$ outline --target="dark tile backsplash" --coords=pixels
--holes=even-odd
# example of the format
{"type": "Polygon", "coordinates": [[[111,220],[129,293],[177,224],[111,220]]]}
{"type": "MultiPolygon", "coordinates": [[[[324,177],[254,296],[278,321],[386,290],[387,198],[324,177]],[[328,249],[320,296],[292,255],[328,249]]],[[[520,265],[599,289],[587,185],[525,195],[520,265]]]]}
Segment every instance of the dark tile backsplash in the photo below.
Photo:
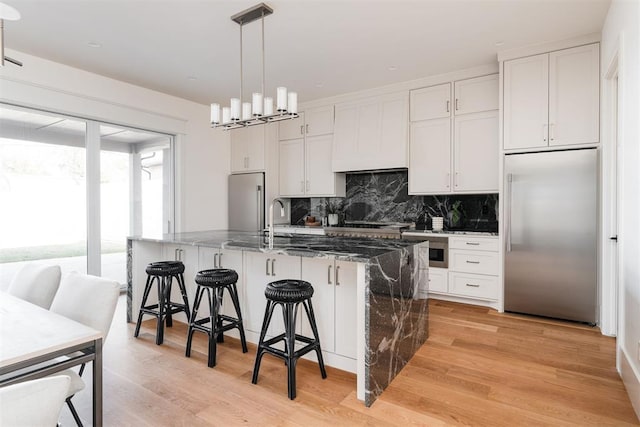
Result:
{"type": "Polygon", "coordinates": [[[310,215],[320,218],[331,212],[339,212],[341,221],[348,220],[356,220],[386,222],[416,222],[418,226],[430,222],[428,218],[435,216],[443,216],[446,229],[459,229],[497,232],[498,228],[498,194],[492,194],[418,196],[408,195],[408,179],[406,171],[346,174],[346,198],[303,198],[291,200],[291,224],[303,224],[305,216],[310,215]]]}

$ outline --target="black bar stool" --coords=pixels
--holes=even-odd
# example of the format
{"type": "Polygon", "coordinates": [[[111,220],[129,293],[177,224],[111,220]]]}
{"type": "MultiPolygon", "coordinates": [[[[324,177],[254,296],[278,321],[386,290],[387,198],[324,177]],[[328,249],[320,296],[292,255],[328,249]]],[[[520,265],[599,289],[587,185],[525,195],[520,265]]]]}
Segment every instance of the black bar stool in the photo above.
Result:
{"type": "Polygon", "coordinates": [[[288,397],[293,400],[296,396],[296,375],[295,370],[298,358],[311,351],[316,351],[321,374],[323,379],[327,377],[323,361],[318,333],[311,301],[314,291],[312,285],[307,281],[286,279],[269,283],[266,287],[265,294],[267,302],[253,373],[252,383],[257,384],[259,370],[262,356],[267,353],[283,359],[287,365],[288,381],[288,397]],[[265,336],[276,304],[282,306],[285,328],[284,333],[265,341],[265,336]],[[299,304],[303,305],[309,321],[314,337],[310,338],[295,333],[295,329],[297,309],[299,304]],[[272,346],[280,341],[284,341],[284,351],[272,346]],[[297,340],[307,345],[296,351],[295,346],[297,340]]]}
{"type": "Polygon", "coordinates": [[[185,356],[190,357],[193,333],[197,330],[207,334],[209,338],[208,361],[208,367],[214,367],[216,363],[216,348],[217,342],[224,342],[223,332],[236,328],[239,330],[243,352],[248,352],[236,285],[238,278],[236,271],[229,269],[211,269],[198,272],[195,279],[197,286],[196,294],[189,326],[185,356]],[[225,289],[229,292],[236,314],[236,318],[221,314],[220,309],[222,305],[223,295],[225,289]],[[210,312],[208,317],[197,319],[197,313],[205,291],[208,298],[210,312]]]}
{"type": "Polygon", "coordinates": [[[185,269],[184,264],[180,261],[163,261],[151,263],[146,267],[147,279],[134,335],[134,337],[138,337],[143,315],[148,314],[157,317],[156,345],[163,344],[165,321],[167,327],[172,327],[172,315],[181,312],[185,312],[188,322],[189,320],[190,312],[183,274],[185,269]],[[175,277],[183,299],[183,303],[171,302],[171,295],[172,281],[175,277]],[[154,282],[157,282],[158,304],[146,305],[148,297],[154,282]]]}

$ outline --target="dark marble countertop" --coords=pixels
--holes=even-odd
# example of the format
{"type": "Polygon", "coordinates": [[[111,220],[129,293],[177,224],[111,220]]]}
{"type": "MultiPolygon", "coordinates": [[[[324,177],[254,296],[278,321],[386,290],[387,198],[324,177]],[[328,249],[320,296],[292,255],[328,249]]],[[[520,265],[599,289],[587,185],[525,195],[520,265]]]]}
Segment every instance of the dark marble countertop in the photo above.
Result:
{"type": "Polygon", "coordinates": [[[207,231],[165,234],[161,237],[132,236],[128,238],[133,240],[190,245],[217,248],[310,257],[334,257],[341,260],[360,262],[367,262],[378,256],[417,244],[417,241],[386,239],[335,237],[320,235],[278,235],[274,237],[274,249],[268,249],[267,235],[262,233],[224,230],[207,231]]]}

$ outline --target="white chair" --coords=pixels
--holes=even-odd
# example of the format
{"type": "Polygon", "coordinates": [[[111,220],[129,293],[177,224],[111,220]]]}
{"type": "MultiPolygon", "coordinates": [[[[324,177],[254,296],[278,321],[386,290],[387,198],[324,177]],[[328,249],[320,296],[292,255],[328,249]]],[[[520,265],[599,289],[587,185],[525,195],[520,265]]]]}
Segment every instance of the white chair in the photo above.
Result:
{"type": "MultiPolygon", "coordinates": [[[[99,277],[76,273],[71,273],[62,277],[58,291],[51,305],[51,311],[59,314],[102,332],[103,338],[103,345],[108,334],[113,317],[120,289],[119,282],[99,277]]],[[[66,402],[78,426],[82,426],[81,420],[71,400],[75,394],[85,388],[85,384],[81,377],[84,370],[83,364],[78,373],[71,369],[60,372],[72,378],[66,402]]]]}
{"type": "Polygon", "coordinates": [[[0,427],[7,427],[51,427],[57,425],[61,409],[67,396],[70,384],[70,377],[63,375],[58,375],[16,384],[0,388],[0,427]]]}
{"type": "Polygon", "coordinates": [[[9,294],[49,310],[60,283],[61,273],[61,268],[57,265],[45,265],[34,263],[26,263],[14,276],[7,290],[9,294]]]}

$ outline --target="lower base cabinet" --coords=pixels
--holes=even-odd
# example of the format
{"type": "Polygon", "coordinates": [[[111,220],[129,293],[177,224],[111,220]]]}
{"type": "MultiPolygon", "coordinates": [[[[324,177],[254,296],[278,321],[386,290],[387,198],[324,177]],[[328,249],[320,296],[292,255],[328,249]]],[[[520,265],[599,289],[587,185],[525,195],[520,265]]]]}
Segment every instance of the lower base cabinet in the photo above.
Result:
{"type": "MultiPolygon", "coordinates": [[[[238,298],[241,303],[244,299],[244,295],[243,252],[212,248],[206,248],[200,247],[199,254],[198,271],[219,268],[231,269],[236,271],[238,275],[238,281],[236,285],[238,293],[238,298]]],[[[221,313],[228,316],[236,317],[236,312],[228,292],[224,292],[221,313]]],[[[209,307],[205,297],[201,303],[199,310],[198,317],[209,315],[209,307]]],[[[192,305],[196,301],[190,302],[192,305]]]]}
{"type": "MultiPolygon", "coordinates": [[[[339,261],[331,259],[302,258],[302,279],[311,283],[314,288],[312,302],[322,350],[328,352],[355,359],[357,355],[357,341],[356,330],[357,320],[356,307],[357,263],[339,261]]],[[[300,308],[298,315],[301,320],[300,333],[311,338],[313,334],[304,309],[300,308]]]]}

